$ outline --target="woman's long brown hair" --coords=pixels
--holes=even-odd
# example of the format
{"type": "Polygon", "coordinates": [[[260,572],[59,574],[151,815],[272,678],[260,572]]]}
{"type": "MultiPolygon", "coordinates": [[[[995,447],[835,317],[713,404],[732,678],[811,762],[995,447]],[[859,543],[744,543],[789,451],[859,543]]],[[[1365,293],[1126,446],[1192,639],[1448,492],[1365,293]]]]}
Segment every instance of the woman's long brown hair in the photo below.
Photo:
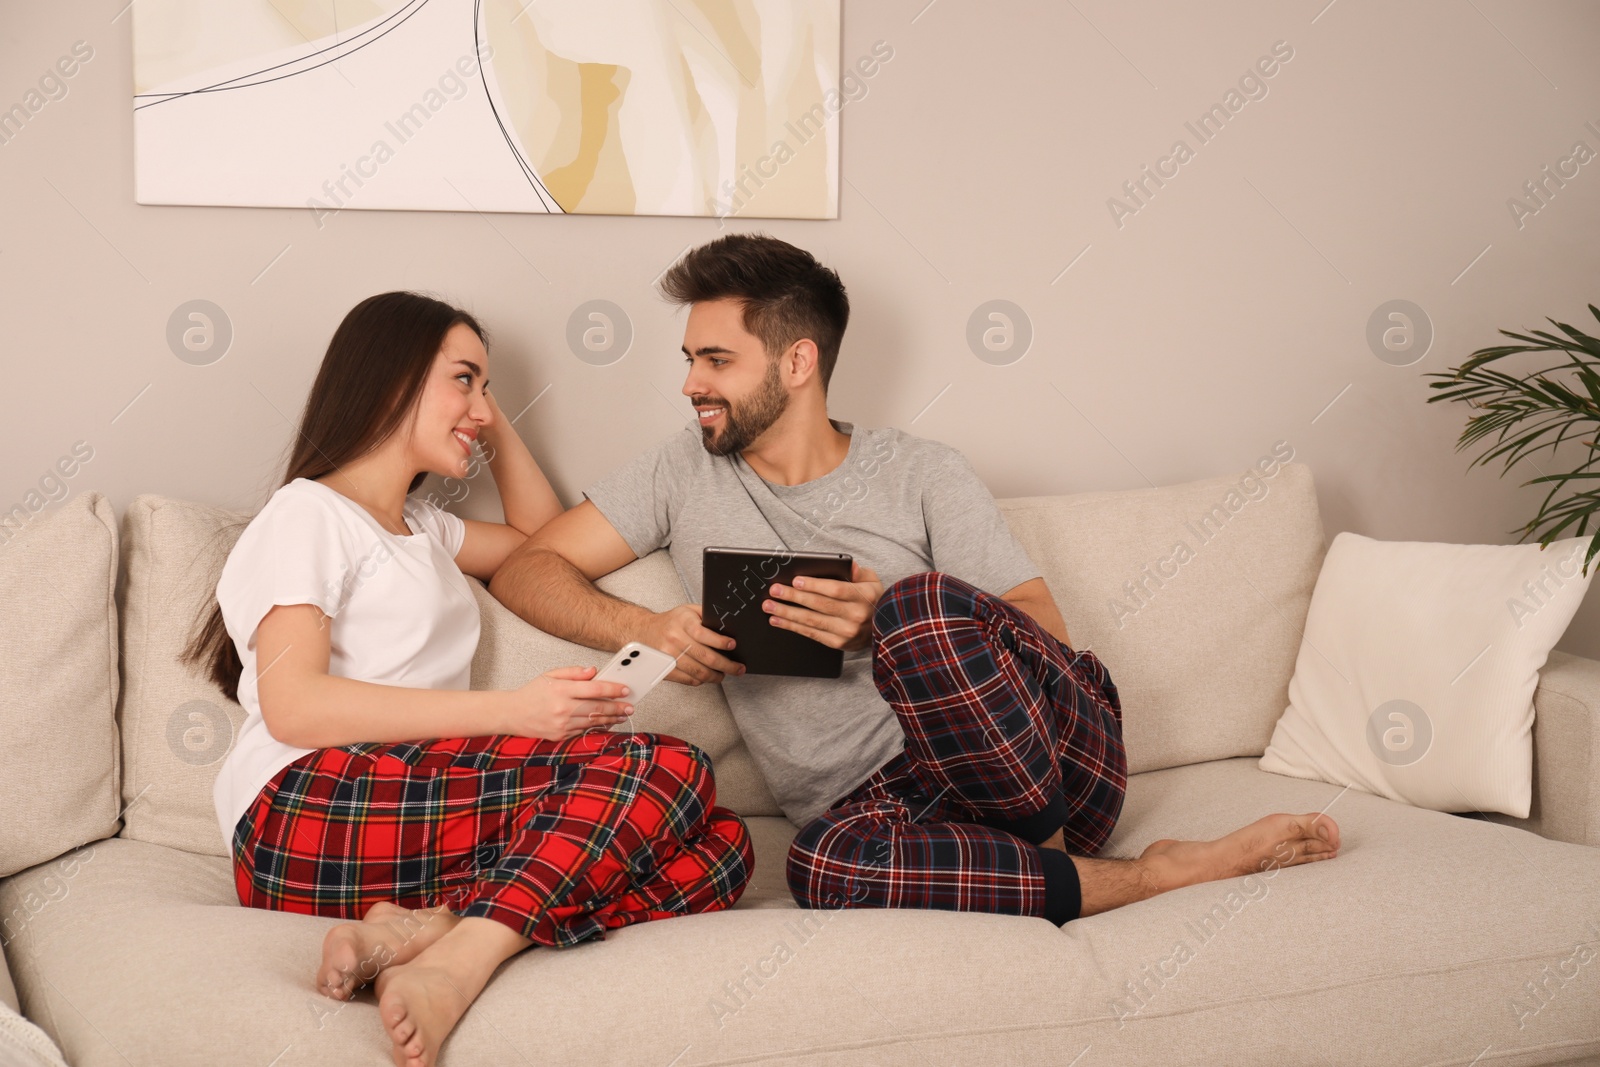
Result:
{"type": "MultiPolygon", "coordinates": [[[[362,301],[348,313],[334,333],[308,397],[280,487],[300,478],[316,479],[374,451],[395,434],[418,405],[428,373],[450,330],[459,323],[468,326],[487,344],[485,331],[470,313],[431,297],[404,291],[379,294],[362,301]]],[[[202,668],[230,700],[237,701],[242,664],[213,593],[202,612],[206,621],[178,659],[187,666],[202,668]]],[[[407,492],[415,492],[427,475],[421,471],[412,479],[407,492]]]]}

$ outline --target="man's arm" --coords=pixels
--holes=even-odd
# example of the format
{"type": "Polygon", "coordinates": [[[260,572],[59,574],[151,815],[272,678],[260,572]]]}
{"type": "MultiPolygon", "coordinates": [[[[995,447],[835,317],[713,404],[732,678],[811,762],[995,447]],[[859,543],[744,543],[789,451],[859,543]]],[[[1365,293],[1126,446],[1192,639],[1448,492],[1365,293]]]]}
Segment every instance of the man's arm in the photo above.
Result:
{"type": "Polygon", "coordinates": [[[732,648],[735,642],[702,626],[699,605],[685,604],[659,614],[601,591],[592,582],[636,559],[634,552],[591,500],[586,500],[543,525],[507,558],[490,580],[489,592],[524,620],[554,636],[605,651],[614,651],[632,639],[678,657],[678,665],[667,678],[687,685],[721,681],[725,673],[741,673],[743,668],[714,650],[732,648]]]}
{"type": "Polygon", "coordinates": [[[1032,617],[1049,633],[1072,648],[1063,617],[1043,577],[1035,577],[1002,594],[1003,599],[1024,611],[1032,617]]]}
{"type": "Polygon", "coordinates": [[[589,647],[610,651],[620,648],[651,614],[647,609],[602,592],[592,582],[637,558],[626,542],[589,499],[545,523],[509,555],[491,577],[489,593],[529,623],[551,634],[589,647]]]}

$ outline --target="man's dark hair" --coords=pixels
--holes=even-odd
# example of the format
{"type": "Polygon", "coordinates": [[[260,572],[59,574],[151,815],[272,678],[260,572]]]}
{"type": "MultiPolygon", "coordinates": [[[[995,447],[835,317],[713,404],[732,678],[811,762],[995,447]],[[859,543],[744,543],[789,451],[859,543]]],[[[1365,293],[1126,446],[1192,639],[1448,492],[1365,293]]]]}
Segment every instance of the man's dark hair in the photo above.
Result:
{"type": "Polygon", "coordinates": [[[766,234],[730,234],[692,250],[665,272],[659,286],[662,295],[680,306],[725,298],[741,301],[744,328],[761,340],[769,357],[774,357],[799,339],[811,339],[818,349],[818,369],[825,394],[848,320],[849,306],[846,291],[836,272],[820,264],[810,253],[766,234]]]}

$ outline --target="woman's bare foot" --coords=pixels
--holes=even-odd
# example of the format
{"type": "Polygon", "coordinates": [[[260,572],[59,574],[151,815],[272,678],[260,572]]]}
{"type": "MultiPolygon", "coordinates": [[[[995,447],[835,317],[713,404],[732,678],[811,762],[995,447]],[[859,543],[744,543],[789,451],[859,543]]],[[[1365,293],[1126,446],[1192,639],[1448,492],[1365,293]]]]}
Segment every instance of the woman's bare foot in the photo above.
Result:
{"type": "Polygon", "coordinates": [[[381,900],[370,907],[362,921],[343,923],[329,931],[324,940],[322,960],[316,978],[318,991],[333,999],[348,1000],[360,988],[375,979],[385,968],[408,962],[459,922],[459,918],[446,907],[412,910],[381,900]]]}
{"type": "Polygon", "coordinates": [[[469,995],[459,987],[446,969],[415,962],[386,969],[378,979],[380,1017],[391,1038],[396,1067],[434,1067],[442,1043],[464,1014],[478,990],[469,995]]]}
{"type": "Polygon", "coordinates": [[[454,928],[406,964],[390,966],[375,979],[381,1019],[392,1040],[395,1067],[434,1067],[440,1047],[500,964],[532,943],[497,921],[482,918],[458,919],[454,928]]]}
{"type": "Polygon", "coordinates": [[[1321,813],[1296,814],[1272,814],[1214,841],[1199,842],[1162,839],[1151,843],[1139,857],[1163,891],[1203,882],[1247,875],[1272,868],[1336,858],[1341,840],[1336,822],[1321,813]]]}

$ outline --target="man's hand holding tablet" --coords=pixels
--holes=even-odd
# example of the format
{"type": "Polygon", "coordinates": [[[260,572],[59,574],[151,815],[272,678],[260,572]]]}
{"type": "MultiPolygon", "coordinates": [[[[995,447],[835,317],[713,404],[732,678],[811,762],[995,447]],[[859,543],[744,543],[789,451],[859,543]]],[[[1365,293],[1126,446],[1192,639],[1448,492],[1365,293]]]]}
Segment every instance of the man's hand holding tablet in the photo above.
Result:
{"type": "MultiPolygon", "coordinates": [[[[737,565],[739,593],[732,603],[747,616],[757,609],[772,628],[791,631],[827,648],[848,651],[866,647],[871,640],[873,615],[884,588],[875,571],[844,555],[751,553],[745,559],[711,562],[720,553],[742,554],[744,550],[712,549],[708,549],[706,580],[714,588],[702,599],[712,604],[713,618],[707,621],[705,604],[684,604],[652,615],[637,637],[643,644],[677,654],[677,665],[665,680],[691,685],[721,682],[725,676],[748,673],[741,654],[737,660],[727,655],[738,647],[738,641],[724,632],[730,611],[729,597],[719,596],[720,587],[736,584],[727,574],[730,565],[737,565]],[[798,559],[813,564],[799,569],[831,571],[835,577],[795,573],[789,582],[774,581],[763,587],[761,579],[768,575],[785,576],[798,559]],[[842,578],[848,565],[849,581],[842,578]]],[[[759,673],[792,673],[757,653],[766,662],[759,673]]],[[[837,677],[836,670],[801,667],[807,674],[837,677]]]]}
{"type": "Polygon", "coordinates": [[[849,554],[706,547],[702,556],[702,624],[719,634],[734,638],[737,644],[727,657],[743,664],[749,674],[833,678],[841,677],[844,650],[864,648],[871,639],[872,615],[883,588],[875,573],[858,566],[849,554]]]}
{"type": "Polygon", "coordinates": [[[793,589],[778,582],[769,588],[770,597],[779,597],[797,606],[767,600],[761,607],[773,616],[772,624],[795,631],[831,647],[850,651],[866,647],[872,639],[872,618],[885,588],[875,572],[852,559],[851,581],[843,581],[816,577],[796,576],[793,589]]]}

